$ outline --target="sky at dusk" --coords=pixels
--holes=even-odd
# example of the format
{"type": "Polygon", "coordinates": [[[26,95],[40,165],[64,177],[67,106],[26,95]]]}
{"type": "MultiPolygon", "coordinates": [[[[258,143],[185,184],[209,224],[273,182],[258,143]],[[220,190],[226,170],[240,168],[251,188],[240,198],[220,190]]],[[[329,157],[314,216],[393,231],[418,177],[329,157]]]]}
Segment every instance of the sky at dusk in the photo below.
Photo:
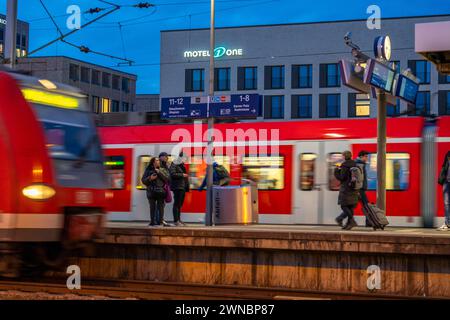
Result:
{"type": "MultiPolygon", "coordinates": [[[[136,62],[133,66],[117,65],[121,61],[92,54],[84,54],[72,46],[59,42],[35,54],[35,56],[63,55],[117,69],[138,75],[137,93],[159,93],[159,62],[160,30],[199,28],[209,28],[209,0],[162,0],[148,1],[156,6],[143,10],[131,6],[144,0],[110,0],[116,4],[123,5],[121,9],[66,38],[71,42],[88,47],[92,50],[120,57],[125,57],[136,62]]],[[[343,20],[354,19],[366,19],[369,15],[366,11],[369,6],[375,4],[381,8],[382,18],[393,17],[450,14],[450,0],[391,0],[387,1],[361,0],[347,0],[343,1],[329,0],[314,1],[292,0],[216,0],[216,27],[269,24],[343,20]]],[[[19,0],[19,19],[30,22],[30,47],[31,51],[59,36],[57,31],[41,4],[39,0],[19,0]]],[[[113,6],[94,0],[69,1],[63,0],[42,0],[54,18],[64,34],[70,31],[66,26],[67,15],[66,10],[70,5],[78,5],[83,13],[93,7],[109,8],[113,6]]],[[[82,23],[86,23],[101,14],[82,14],[82,23]]],[[[6,0],[0,0],[0,13],[6,13],[6,0]]]]}

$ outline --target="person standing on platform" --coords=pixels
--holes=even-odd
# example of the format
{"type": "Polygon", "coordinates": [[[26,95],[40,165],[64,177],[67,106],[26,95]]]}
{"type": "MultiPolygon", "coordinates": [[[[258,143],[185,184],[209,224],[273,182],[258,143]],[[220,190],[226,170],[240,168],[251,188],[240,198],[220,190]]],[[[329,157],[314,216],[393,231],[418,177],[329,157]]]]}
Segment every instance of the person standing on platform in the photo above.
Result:
{"type": "MultiPolygon", "coordinates": [[[[369,201],[368,200],[366,193],[368,185],[366,166],[368,160],[369,152],[363,150],[358,153],[358,157],[355,161],[356,165],[357,166],[362,170],[363,174],[363,185],[361,189],[359,189],[359,194],[362,206],[367,205],[369,201]]],[[[365,225],[366,227],[370,227],[366,216],[366,221],[365,225]]]]}
{"type": "Polygon", "coordinates": [[[186,192],[189,192],[189,181],[187,171],[183,159],[183,152],[181,152],[178,158],[174,159],[169,169],[171,181],[171,189],[174,195],[173,212],[173,216],[174,222],[176,226],[181,226],[185,225],[181,220],[181,211],[184,201],[186,192]]]}
{"type": "Polygon", "coordinates": [[[166,196],[166,192],[164,186],[169,180],[169,176],[167,172],[161,168],[159,159],[154,157],[150,161],[149,165],[146,169],[142,178],[142,183],[147,186],[147,197],[149,202],[150,208],[150,222],[149,226],[163,225],[164,211],[164,200],[166,196]],[[157,210],[161,213],[157,217],[157,210]]]}
{"type": "MultiPolygon", "coordinates": [[[[169,177],[169,179],[165,188],[166,192],[170,192],[170,177],[169,169],[168,164],[169,154],[165,152],[160,152],[159,157],[161,169],[164,173],[166,175],[169,177]]],[[[172,226],[174,226],[163,219],[162,224],[167,227],[172,226]]],[[[158,208],[158,214],[164,216],[164,212],[160,213],[158,208]]],[[[165,209],[166,202],[164,200],[163,207],[165,209]]],[[[171,202],[171,201],[172,200],[168,201],[171,202]]]]}
{"type": "Polygon", "coordinates": [[[354,160],[352,160],[352,153],[349,151],[344,151],[342,154],[345,160],[342,164],[336,167],[334,173],[335,177],[341,182],[339,193],[338,202],[344,212],[335,219],[338,225],[342,226],[345,218],[348,218],[346,225],[342,228],[345,230],[350,230],[357,225],[357,224],[353,216],[354,214],[353,210],[355,209],[357,204],[359,200],[359,191],[352,188],[350,184],[352,179],[351,174],[351,168],[356,167],[356,164],[354,160]]]}
{"type": "Polygon", "coordinates": [[[443,187],[443,198],[444,202],[445,220],[444,224],[436,230],[443,231],[450,231],[450,151],[448,151],[444,159],[438,181],[443,187]]]}

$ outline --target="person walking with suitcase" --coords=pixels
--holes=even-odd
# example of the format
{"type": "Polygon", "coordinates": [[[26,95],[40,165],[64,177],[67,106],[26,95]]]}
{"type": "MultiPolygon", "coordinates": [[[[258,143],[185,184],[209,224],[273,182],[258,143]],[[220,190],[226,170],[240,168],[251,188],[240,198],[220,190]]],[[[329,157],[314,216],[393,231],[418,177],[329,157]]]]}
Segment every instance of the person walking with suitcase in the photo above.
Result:
{"type": "Polygon", "coordinates": [[[356,164],[354,160],[352,160],[352,153],[349,151],[344,151],[342,154],[345,160],[341,165],[336,167],[334,173],[335,177],[341,182],[338,199],[338,203],[341,207],[343,213],[336,218],[337,225],[343,226],[344,230],[350,230],[357,225],[353,215],[355,215],[353,211],[356,207],[358,200],[359,191],[352,186],[352,168],[356,168],[356,164]],[[345,226],[342,225],[345,218],[347,218],[347,222],[345,226]]]}
{"type": "Polygon", "coordinates": [[[448,151],[444,159],[438,181],[438,183],[442,185],[443,189],[443,197],[444,203],[445,219],[444,224],[436,230],[443,231],[450,231],[450,151],[448,151]]]}
{"type": "MultiPolygon", "coordinates": [[[[359,191],[360,200],[363,208],[369,203],[366,193],[368,184],[367,179],[367,174],[366,167],[369,155],[369,152],[363,150],[358,153],[358,158],[355,159],[355,162],[358,167],[362,170],[363,176],[363,182],[362,187],[359,191]]],[[[366,216],[366,220],[365,225],[367,227],[372,227],[370,226],[366,216]]]]}
{"type": "Polygon", "coordinates": [[[181,226],[185,225],[181,220],[181,211],[184,201],[186,192],[190,189],[188,176],[183,159],[183,152],[181,152],[178,158],[174,159],[169,169],[171,180],[171,189],[174,193],[173,216],[174,222],[176,226],[181,226]]]}

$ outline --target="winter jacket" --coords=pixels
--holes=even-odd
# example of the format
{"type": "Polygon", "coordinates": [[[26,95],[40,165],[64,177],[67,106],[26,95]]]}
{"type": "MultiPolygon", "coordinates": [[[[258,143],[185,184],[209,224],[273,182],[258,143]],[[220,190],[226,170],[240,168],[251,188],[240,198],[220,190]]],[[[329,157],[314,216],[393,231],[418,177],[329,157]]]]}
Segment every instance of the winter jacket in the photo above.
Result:
{"type": "Polygon", "coordinates": [[[362,186],[361,190],[367,190],[368,183],[367,179],[366,164],[367,166],[366,162],[365,162],[359,158],[358,157],[355,161],[357,166],[361,168],[363,172],[364,179],[363,180],[363,188],[362,186]]]}
{"type": "Polygon", "coordinates": [[[442,185],[447,181],[448,171],[450,169],[449,167],[450,151],[448,151],[444,159],[444,162],[443,162],[441,171],[439,176],[438,183],[442,185]]]}
{"type": "Polygon", "coordinates": [[[141,180],[147,187],[147,196],[149,199],[153,197],[154,194],[165,194],[164,188],[164,184],[168,183],[170,177],[169,173],[167,169],[162,167],[160,168],[158,174],[155,169],[148,166],[145,171],[143,176],[141,180]],[[155,173],[157,173],[157,178],[154,180],[150,180],[150,177],[155,173]]]}
{"type": "Polygon", "coordinates": [[[173,163],[172,163],[169,169],[171,181],[170,186],[171,184],[171,190],[173,191],[178,190],[182,190],[189,191],[189,182],[188,178],[183,175],[187,173],[184,163],[177,164],[173,163]]]}
{"type": "Polygon", "coordinates": [[[355,167],[357,163],[353,160],[347,160],[343,162],[340,168],[336,167],[334,173],[335,176],[341,183],[338,200],[338,204],[342,206],[346,206],[357,205],[359,198],[359,190],[355,190],[348,185],[351,179],[351,175],[350,168],[355,167]]]}

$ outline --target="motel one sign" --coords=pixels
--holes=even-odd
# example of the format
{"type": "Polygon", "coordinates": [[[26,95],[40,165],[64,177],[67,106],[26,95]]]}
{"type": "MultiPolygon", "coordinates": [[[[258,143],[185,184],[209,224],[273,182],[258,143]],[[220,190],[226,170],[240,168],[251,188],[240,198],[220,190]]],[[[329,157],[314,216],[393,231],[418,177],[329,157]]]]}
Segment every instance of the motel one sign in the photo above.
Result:
{"type": "MultiPolygon", "coordinates": [[[[228,49],[224,47],[216,47],[214,51],[214,58],[219,58],[225,56],[242,56],[243,54],[243,49],[239,48],[237,49],[228,49]]],[[[208,56],[210,56],[209,50],[196,50],[192,51],[185,51],[184,54],[184,58],[210,57],[208,56]]]]}

